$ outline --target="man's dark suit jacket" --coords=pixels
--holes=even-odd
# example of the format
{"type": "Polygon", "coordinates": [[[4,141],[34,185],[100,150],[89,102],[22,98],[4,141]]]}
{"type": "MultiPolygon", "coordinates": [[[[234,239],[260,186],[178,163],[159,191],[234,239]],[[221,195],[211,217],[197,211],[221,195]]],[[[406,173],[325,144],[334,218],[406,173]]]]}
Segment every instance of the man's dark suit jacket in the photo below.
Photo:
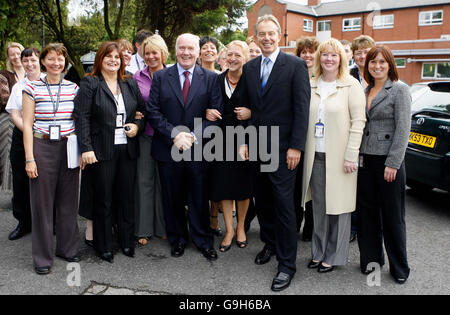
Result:
{"type": "MultiPolygon", "coordinates": [[[[113,158],[117,108],[113,95],[109,89],[102,75],[98,77],[87,76],[80,81],[80,89],[74,101],[75,105],[74,111],[75,125],[79,144],[81,149],[81,153],[94,151],[98,161],[109,160],[113,158]]],[[[132,78],[127,78],[124,82],[119,79],[119,83],[122,93],[126,110],[126,123],[135,123],[139,128],[139,134],[145,129],[145,119],[135,119],[136,110],[145,113],[145,104],[137,84],[132,78]]],[[[139,151],[137,137],[132,138],[127,138],[128,154],[131,159],[137,158],[139,151]]]]}
{"type": "Polygon", "coordinates": [[[171,149],[173,145],[173,138],[178,134],[178,130],[173,137],[172,130],[178,126],[185,126],[200,139],[203,131],[207,126],[214,125],[218,125],[219,122],[210,122],[206,120],[206,109],[216,109],[222,112],[223,106],[222,101],[222,97],[217,74],[195,65],[195,67],[186,105],[184,103],[177,65],[173,66],[162,70],[155,73],[153,79],[152,86],[147,104],[147,118],[151,125],[155,130],[152,146],[152,154],[153,158],[159,161],[166,162],[172,161],[171,153],[171,149]],[[203,125],[194,126],[194,118],[203,118],[203,125]]]}
{"type": "MultiPolygon", "coordinates": [[[[257,127],[262,126],[279,126],[279,144],[280,154],[285,152],[290,148],[297,149],[304,152],[305,147],[307,130],[309,118],[309,110],[311,89],[309,79],[306,63],[301,59],[295,56],[284,53],[280,51],[264,90],[261,87],[261,56],[250,61],[244,65],[243,72],[243,78],[246,85],[242,105],[250,108],[252,112],[251,124],[257,127]]],[[[269,129],[268,148],[271,148],[270,130],[269,129]]],[[[283,154],[280,158],[280,162],[285,161],[287,157],[283,154]]]]}

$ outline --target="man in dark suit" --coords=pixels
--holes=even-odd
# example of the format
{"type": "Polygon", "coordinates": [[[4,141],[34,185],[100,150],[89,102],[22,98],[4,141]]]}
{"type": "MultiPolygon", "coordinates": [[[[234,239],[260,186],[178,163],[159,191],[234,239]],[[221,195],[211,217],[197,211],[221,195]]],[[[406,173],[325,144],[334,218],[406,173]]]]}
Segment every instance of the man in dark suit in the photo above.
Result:
{"type": "MultiPolygon", "coordinates": [[[[262,141],[267,141],[267,148],[273,148],[270,155],[279,154],[278,168],[274,171],[267,172],[259,171],[255,198],[257,213],[261,228],[260,233],[261,239],[265,244],[264,249],[256,256],[255,263],[261,265],[269,262],[271,256],[276,255],[279,263],[278,272],[273,281],[271,289],[275,291],[280,291],[288,287],[296,271],[297,240],[296,229],[296,218],[294,204],[294,190],[298,164],[305,147],[309,115],[310,87],[308,72],[305,62],[299,58],[281,52],[278,45],[281,39],[281,28],[275,17],[270,14],[259,18],[256,27],[257,42],[262,51],[263,55],[250,61],[244,66],[243,75],[246,91],[244,101],[252,110],[251,122],[255,127],[260,128],[265,126],[269,128],[267,139],[259,139],[259,146],[262,141]],[[278,144],[273,142],[271,135],[275,127],[279,130],[278,144]]],[[[252,150],[252,145],[241,147],[241,155],[244,159],[248,158],[248,149],[252,150]]]]}
{"type": "Polygon", "coordinates": [[[152,156],[157,160],[161,178],[164,211],[166,223],[167,236],[170,243],[172,256],[179,257],[183,255],[188,239],[185,205],[188,204],[189,230],[194,243],[208,260],[217,260],[217,254],[214,249],[213,234],[209,227],[208,182],[208,163],[193,153],[201,153],[203,130],[208,126],[216,123],[210,122],[205,119],[207,109],[215,109],[221,113],[222,107],[221,91],[217,79],[217,75],[196,65],[196,61],[199,56],[199,38],[191,34],[182,34],[177,40],[176,46],[177,64],[154,74],[152,87],[147,106],[147,116],[151,125],[156,131],[152,146],[152,156]],[[184,158],[176,163],[178,151],[183,151],[184,158]]]}

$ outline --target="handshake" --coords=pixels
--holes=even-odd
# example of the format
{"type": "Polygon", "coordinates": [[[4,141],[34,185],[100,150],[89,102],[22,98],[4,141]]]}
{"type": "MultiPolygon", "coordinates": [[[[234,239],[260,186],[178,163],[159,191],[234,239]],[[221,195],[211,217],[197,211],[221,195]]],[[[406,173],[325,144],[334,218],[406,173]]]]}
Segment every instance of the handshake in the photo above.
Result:
{"type": "Polygon", "coordinates": [[[174,139],[173,141],[176,147],[181,151],[185,151],[190,149],[195,141],[194,135],[191,134],[186,132],[180,132],[174,139]]]}

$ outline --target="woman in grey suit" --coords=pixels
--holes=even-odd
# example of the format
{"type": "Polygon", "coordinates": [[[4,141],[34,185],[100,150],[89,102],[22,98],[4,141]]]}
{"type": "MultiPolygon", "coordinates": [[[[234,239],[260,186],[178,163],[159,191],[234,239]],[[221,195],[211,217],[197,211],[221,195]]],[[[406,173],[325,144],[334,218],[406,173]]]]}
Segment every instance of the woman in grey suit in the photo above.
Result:
{"type": "Polygon", "coordinates": [[[367,122],[364,132],[362,143],[358,179],[358,191],[357,206],[359,210],[358,231],[358,241],[360,252],[360,265],[362,272],[367,274],[371,272],[369,264],[374,263],[384,265],[383,238],[389,260],[390,272],[396,282],[402,284],[407,280],[410,270],[407,260],[406,245],[405,202],[405,173],[404,158],[409,136],[411,116],[411,98],[408,86],[398,81],[398,74],[394,58],[389,48],[382,46],[376,46],[369,51],[365,65],[364,77],[369,84],[366,90],[367,102],[367,122]]]}

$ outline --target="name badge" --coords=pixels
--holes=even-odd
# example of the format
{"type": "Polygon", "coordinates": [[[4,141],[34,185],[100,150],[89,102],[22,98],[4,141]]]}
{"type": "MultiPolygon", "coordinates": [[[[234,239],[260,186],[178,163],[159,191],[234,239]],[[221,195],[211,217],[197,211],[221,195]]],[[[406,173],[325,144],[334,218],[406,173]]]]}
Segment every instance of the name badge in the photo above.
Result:
{"type": "Polygon", "coordinates": [[[318,138],[323,138],[324,136],[324,125],[323,123],[319,121],[320,122],[316,123],[315,128],[315,137],[318,138]]]}
{"type": "Polygon", "coordinates": [[[116,120],[116,128],[122,128],[124,123],[124,114],[122,113],[118,114],[117,113],[116,120]]]}
{"type": "Polygon", "coordinates": [[[51,125],[53,126],[49,126],[49,140],[52,141],[60,141],[61,139],[61,126],[59,125],[51,125]]]}
{"type": "Polygon", "coordinates": [[[362,168],[364,167],[364,159],[363,155],[360,155],[359,158],[359,167],[362,168]]]}

